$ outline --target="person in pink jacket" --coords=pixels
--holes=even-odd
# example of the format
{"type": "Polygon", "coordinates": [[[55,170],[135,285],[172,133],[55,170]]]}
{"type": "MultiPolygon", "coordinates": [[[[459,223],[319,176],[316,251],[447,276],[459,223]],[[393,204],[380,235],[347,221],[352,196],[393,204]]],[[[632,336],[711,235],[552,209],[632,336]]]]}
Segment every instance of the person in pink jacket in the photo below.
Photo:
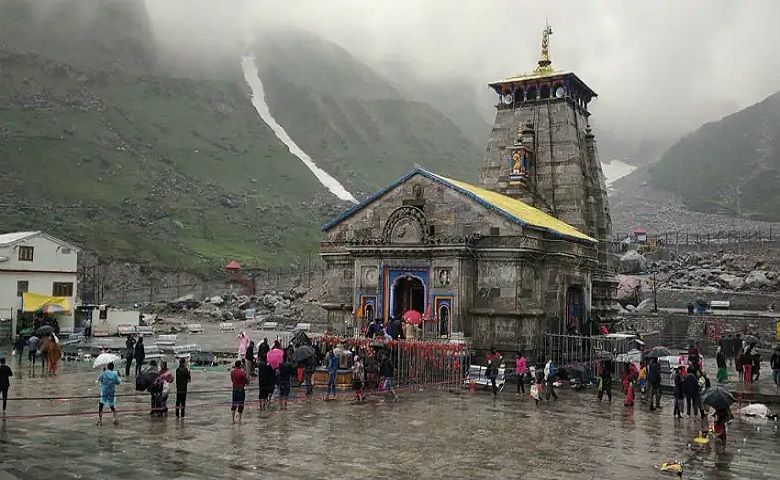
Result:
{"type": "Polygon", "coordinates": [[[237,337],[238,341],[238,353],[239,359],[243,364],[250,341],[251,341],[249,337],[246,333],[242,331],[237,337]]]}
{"type": "Polygon", "coordinates": [[[515,371],[517,379],[517,393],[520,394],[520,393],[525,394],[524,384],[524,380],[527,372],[526,360],[524,356],[523,352],[518,352],[515,362],[515,371]]]}

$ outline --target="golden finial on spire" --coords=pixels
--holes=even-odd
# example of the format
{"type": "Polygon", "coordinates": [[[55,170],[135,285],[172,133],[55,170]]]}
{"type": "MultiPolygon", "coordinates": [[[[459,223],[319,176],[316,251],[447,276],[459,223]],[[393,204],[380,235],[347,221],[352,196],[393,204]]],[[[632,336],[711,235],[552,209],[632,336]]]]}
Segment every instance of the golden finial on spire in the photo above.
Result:
{"type": "Polygon", "coordinates": [[[553,34],[549,21],[546,21],[546,27],[543,32],[542,39],[540,60],[538,62],[538,67],[534,70],[537,72],[550,72],[553,70],[551,66],[551,61],[549,55],[549,36],[553,34]]]}

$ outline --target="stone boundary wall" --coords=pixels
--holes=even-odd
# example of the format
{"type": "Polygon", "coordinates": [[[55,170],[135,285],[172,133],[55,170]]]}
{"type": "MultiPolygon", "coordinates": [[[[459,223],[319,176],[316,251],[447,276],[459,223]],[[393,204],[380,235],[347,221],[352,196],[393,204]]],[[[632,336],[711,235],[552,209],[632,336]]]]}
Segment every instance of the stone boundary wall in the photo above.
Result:
{"type": "Polygon", "coordinates": [[[623,329],[641,332],[652,331],[661,331],[661,341],[668,347],[685,348],[692,340],[697,346],[711,351],[716,341],[716,336],[739,333],[755,335],[760,341],[760,348],[769,348],[778,343],[777,334],[777,324],[780,320],[780,313],[775,317],[743,315],[697,315],[657,313],[629,315],[625,317],[622,323],[623,329]]]}
{"type": "MultiPolygon", "coordinates": [[[[127,305],[168,301],[191,294],[200,301],[215,295],[224,295],[233,292],[240,294],[251,294],[251,280],[246,279],[241,283],[229,283],[223,279],[219,280],[182,284],[169,284],[165,285],[152,283],[144,287],[113,290],[104,290],[102,298],[104,303],[116,305],[127,305]]],[[[261,272],[257,274],[255,281],[255,291],[258,295],[270,291],[288,291],[294,287],[299,286],[307,288],[314,288],[322,285],[325,277],[325,270],[319,270],[288,272],[261,272]]]]}
{"type": "MultiPolygon", "coordinates": [[[[700,297],[708,301],[713,300],[725,300],[730,301],[730,310],[740,310],[767,311],[767,306],[773,302],[777,303],[776,308],[780,308],[780,294],[775,293],[742,292],[724,291],[712,292],[692,290],[662,289],[658,289],[657,294],[658,308],[686,308],[688,303],[700,297]]],[[[644,293],[644,298],[652,300],[652,291],[644,293]]]]}

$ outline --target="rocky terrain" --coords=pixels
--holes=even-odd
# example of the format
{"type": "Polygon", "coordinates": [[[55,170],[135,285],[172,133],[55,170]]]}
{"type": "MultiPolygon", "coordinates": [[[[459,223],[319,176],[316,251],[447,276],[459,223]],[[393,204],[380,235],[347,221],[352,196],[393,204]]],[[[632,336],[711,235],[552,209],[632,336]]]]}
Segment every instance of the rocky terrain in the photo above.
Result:
{"type": "Polygon", "coordinates": [[[692,211],[686,207],[681,196],[664,190],[652,184],[645,166],[614,182],[609,193],[609,198],[614,232],[616,236],[630,232],[633,227],[639,226],[647,229],[651,235],[672,232],[679,232],[683,234],[702,234],[724,232],[768,231],[770,227],[775,231],[780,232],[780,224],[753,220],[719,214],[705,213],[692,211]]]}
{"type": "MultiPolygon", "coordinates": [[[[657,288],[709,291],[735,291],[772,293],[780,291],[780,257],[732,254],[733,253],[704,253],[690,252],[669,260],[655,261],[657,288]]],[[[620,266],[622,277],[619,298],[624,305],[630,301],[637,286],[643,291],[651,287],[652,267],[645,257],[635,251],[629,251],[621,257],[620,266]]]]}
{"type": "Polygon", "coordinates": [[[183,330],[188,323],[231,322],[246,320],[246,311],[255,309],[255,317],[258,322],[277,322],[280,329],[288,329],[300,322],[312,323],[312,330],[324,329],[324,312],[316,301],[315,289],[309,289],[301,286],[297,286],[285,291],[271,290],[252,296],[238,294],[234,292],[221,295],[214,295],[200,301],[193,293],[168,301],[140,304],[138,307],[141,312],[154,316],[156,323],[165,326],[173,333],[183,330]]]}

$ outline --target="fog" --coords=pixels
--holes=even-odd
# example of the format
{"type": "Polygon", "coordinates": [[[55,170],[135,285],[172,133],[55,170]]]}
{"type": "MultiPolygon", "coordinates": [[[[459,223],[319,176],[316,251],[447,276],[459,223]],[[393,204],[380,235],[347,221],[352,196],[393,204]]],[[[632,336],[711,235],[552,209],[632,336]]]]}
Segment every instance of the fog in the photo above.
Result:
{"type": "Polygon", "coordinates": [[[388,66],[406,62],[422,77],[439,82],[447,89],[446,79],[467,80],[478,103],[492,105],[486,83],[535,68],[538,57],[541,33],[548,18],[553,30],[550,51],[554,68],[573,71],[600,95],[591,108],[597,131],[633,138],[680,135],[706,122],[753,104],[780,89],[780,32],[776,25],[780,15],[780,2],[773,0],[735,2],[724,0],[629,2],[618,0],[560,0],[556,2],[505,0],[397,0],[384,2],[355,0],[302,1],[199,0],[146,0],[159,41],[180,57],[222,55],[248,40],[248,33],[260,29],[294,27],[310,30],[334,41],[385,75],[392,74],[388,66]]]}

